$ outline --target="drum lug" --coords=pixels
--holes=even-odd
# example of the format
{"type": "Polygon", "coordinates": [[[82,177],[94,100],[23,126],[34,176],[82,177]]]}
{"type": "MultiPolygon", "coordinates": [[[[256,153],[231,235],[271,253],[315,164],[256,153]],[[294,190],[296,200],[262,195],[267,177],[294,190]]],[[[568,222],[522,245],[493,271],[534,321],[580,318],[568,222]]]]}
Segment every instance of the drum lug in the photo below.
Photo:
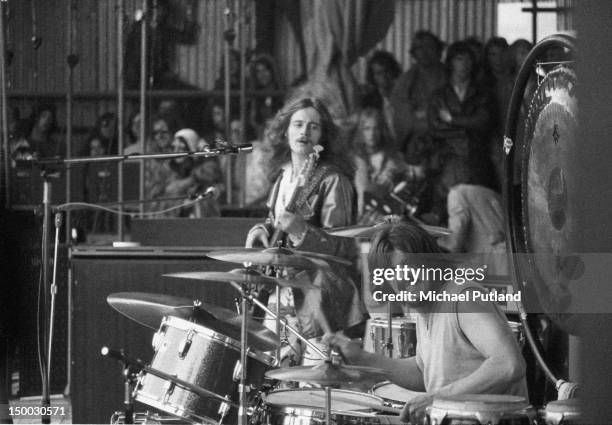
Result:
{"type": "Polygon", "coordinates": [[[233,372],[232,378],[234,382],[239,382],[241,378],[242,369],[242,365],[240,360],[237,360],[234,367],[233,372]]]}
{"type": "Polygon", "coordinates": [[[152,340],[152,346],[154,351],[157,352],[160,347],[160,346],[164,339],[165,333],[165,328],[164,331],[160,330],[154,333],[152,340]]]}
{"type": "Polygon", "coordinates": [[[170,381],[165,381],[164,386],[166,390],[163,397],[162,401],[162,405],[168,403],[169,399],[173,392],[176,385],[174,382],[170,381]]]}
{"type": "MultiPolygon", "coordinates": [[[[222,402],[219,407],[218,414],[220,415],[219,424],[222,424],[223,420],[228,413],[229,413],[230,405],[226,402],[222,402]]],[[[225,394],[224,398],[229,401],[229,396],[225,394]]]]}
{"type": "Polygon", "coordinates": [[[504,136],[503,141],[503,148],[506,155],[509,155],[514,143],[513,143],[512,139],[506,136],[504,136]]]}
{"type": "Polygon", "coordinates": [[[179,345],[178,354],[179,358],[184,359],[191,345],[195,331],[192,329],[190,329],[187,334],[186,338],[182,340],[180,344],[179,345]]]}

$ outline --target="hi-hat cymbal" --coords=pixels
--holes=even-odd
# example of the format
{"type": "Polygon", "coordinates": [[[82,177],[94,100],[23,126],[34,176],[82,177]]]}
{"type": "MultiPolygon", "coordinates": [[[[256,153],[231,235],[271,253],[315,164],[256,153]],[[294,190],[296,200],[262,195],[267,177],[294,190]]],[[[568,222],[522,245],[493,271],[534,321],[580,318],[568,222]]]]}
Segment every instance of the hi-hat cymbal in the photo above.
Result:
{"type": "Polygon", "coordinates": [[[359,382],[366,380],[377,381],[388,379],[391,374],[383,369],[362,366],[344,365],[335,365],[328,361],[326,361],[314,366],[301,366],[277,369],[266,372],[266,377],[273,379],[285,381],[296,381],[309,382],[324,385],[335,385],[359,382]]]}
{"type": "Polygon", "coordinates": [[[213,251],[207,254],[208,257],[223,261],[237,263],[241,264],[248,263],[255,265],[268,266],[277,266],[290,267],[300,269],[313,269],[318,268],[316,264],[305,256],[297,253],[287,248],[276,248],[257,249],[259,248],[241,248],[219,251],[213,251]]]}
{"type": "Polygon", "coordinates": [[[248,269],[236,269],[229,272],[213,272],[207,271],[201,272],[197,271],[193,272],[183,272],[167,274],[163,276],[170,277],[181,278],[198,280],[222,282],[231,282],[257,284],[269,284],[267,285],[277,284],[283,287],[288,287],[305,289],[312,285],[306,285],[305,281],[291,280],[266,276],[256,270],[248,269]]]}
{"type": "MultiPolygon", "coordinates": [[[[138,292],[111,293],[107,298],[108,304],[118,312],[144,326],[157,330],[164,316],[172,316],[191,321],[236,340],[240,342],[241,317],[230,310],[214,305],[191,299],[161,294],[138,292]]],[[[279,337],[259,323],[250,320],[248,324],[248,341],[249,345],[261,351],[268,351],[273,350],[280,345],[279,337]]]]}
{"type": "MultiPolygon", "coordinates": [[[[382,222],[374,225],[357,225],[327,229],[326,232],[333,235],[338,236],[356,238],[370,239],[380,231],[391,225],[391,223],[386,222],[382,222]]],[[[450,235],[452,232],[448,229],[443,227],[424,224],[419,223],[418,226],[424,229],[427,233],[433,237],[440,237],[450,235]]]]}

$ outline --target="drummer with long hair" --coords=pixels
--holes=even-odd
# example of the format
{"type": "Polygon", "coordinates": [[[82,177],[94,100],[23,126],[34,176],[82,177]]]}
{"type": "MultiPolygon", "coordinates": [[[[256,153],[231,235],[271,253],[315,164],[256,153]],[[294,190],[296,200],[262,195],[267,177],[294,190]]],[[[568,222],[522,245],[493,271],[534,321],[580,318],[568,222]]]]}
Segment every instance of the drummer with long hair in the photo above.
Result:
{"type": "MultiPolygon", "coordinates": [[[[416,356],[404,359],[388,358],[381,355],[364,351],[359,345],[339,333],[326,335],[323,341],[341,351],[350,364],[365,365],[389,371],[392,382],[409,390],[425,392],[408,402],[402,413],[402,419],[419,424],[426,408],[436,396],[441,397],[465,394],[502,394],[527,397],[525,366],[518,344],[503,314],[493,302],[480,300],[474,293],[483,293],[484,289],[475,283],[460,284],[449,281],[418,280],[402,287],[398,278],[391,284],[396,286],[396,291],[406,291],[416,295],[414,300],[405,303],[417,316],[416,328],[417,338],[416,356]],[[449,301],[421,298],[420,293],[434,293],[449,295],[449,301]],[[466,297],[463,302],[458,296],[462,294],[466,297]]],[[[440,264],[442,254],[434,239],[417,226],[400,221],[385,227],[373,238],[368,256],[368,262],[372,269],[394,269],[398,266],[425,263],[440,264]]]]}
{"type": "MultiPolygon", "coordinates": [[[[354,224],[354,191],[351,183],[352,175],[352,162],[345,156],[338,129],[326,107],[319,99],[303,98],[289,104],[276,115],[270,126],[269,136],[274,151],[269,165],[274,183],[267,204],[269,215],[265,223],[256,226],[248,233],[246,247],[269,247],[275,231],[280,230],[287,234],[287,245],[300,250],[332,255],[355,261],[357,252],[354,241],[329,235],[321,229],[354,224]],[[315,151],[323,147],[315,164],[315,151]],[[296,193],[299,180],[303,184],[296,193]],[[312,171],[303,175],[308,168],[312,171]]],[[[294,322],[305,336],[316,343],[327,329],[340,330],[353,329],[367,320],[367,313],[359,297],[359,293],[352,280],[350,271],[334,264],[334,270],[328,267],[297,273],[295,279],[304,279],[317,289],[301,291],[283,288],[280,301],[281,311],[297,318],[294,322]]],[[[296,344],[290,344],[287,354],[293,353],[296,362],[300,351],[296,344]]],[[[318,361],[318,357],[305,352],[303,358],[318,361]]],[[[277,302],[271,297],[269,307],[277,302]]],[[[269,326],[274,320],[265,320],[269,326]]]]}

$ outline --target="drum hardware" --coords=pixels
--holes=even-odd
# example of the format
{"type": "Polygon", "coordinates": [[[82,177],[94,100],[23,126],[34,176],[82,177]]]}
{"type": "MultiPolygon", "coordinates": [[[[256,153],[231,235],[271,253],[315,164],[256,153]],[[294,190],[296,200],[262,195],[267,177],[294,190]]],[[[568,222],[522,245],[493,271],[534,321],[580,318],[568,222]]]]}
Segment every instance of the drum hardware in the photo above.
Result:
{"type": "Polygon", "coordinates": [[[199,386],[190,383],[184,380],[179,378],[175,375],[171,375],[146,365],[142,360],[130,357],[123,352],[123,350],[118,351],[107,347],[102,347],[101,352],[102,356],[107,357],[111,357],[123,363],[125,363],[140,370],[140,375],[144,373],[150,374],[158,377],[175,385],[178,385],[187,388],[202,397],[216,399],[222,401],[226,401],[233,407],[238,407],[236,404],[229,401],[225,398],[218,395],[199,386]]]}
{"type": "Polygon", "coordinates": [[[187,334],[186,338],[179,344],[178,354],[181,359],[185,358],[186,355],[191,345],[194,334],[195,333],[193,329],[190,329],[187,334]]]}
{"type": "Polygon", "coordinates": [[[254,285],[269,285],[276,284],[282,287],[288,287],[305,289],[305,287],[302,282],[270,277],[250,268],[236,269],[229,272],[216,272],[212,271],[200,272],[183,272],[166,274],[162,276],[168,277],[223,282],[237,282],[254,285]]]}
{"type": "Polygon", "coordinates": [[[573,425],[581,423],[581,416],[582,412],[580,399],[576,398],[552,401],[547,404],[541,413],[542,421],[543,425],[573,425]]]}
{"type": "Polygon", "coordinates": [[[399,386],[388,381],[384,381],[373,386],[370,392],[375,395],[383,399],[387,405],[400,409],[407,403],[416,397],[417,397],[426,393],[414,391],[399,386]]]}

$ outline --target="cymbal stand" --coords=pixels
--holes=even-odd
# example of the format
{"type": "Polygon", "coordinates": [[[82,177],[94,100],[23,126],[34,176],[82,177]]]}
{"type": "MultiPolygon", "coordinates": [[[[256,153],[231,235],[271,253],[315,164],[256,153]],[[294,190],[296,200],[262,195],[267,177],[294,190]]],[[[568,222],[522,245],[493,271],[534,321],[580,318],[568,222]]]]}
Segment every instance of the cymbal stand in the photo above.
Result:
{"type": "MultiPolygon", "coordinates": [[[[280,285],[275,285],[276,305],[275,326],[275,330],[276,334],[280,337],[280,303],[281,305],[280,298],[280,285]]],[[[276,350],[276,354],[275,355],[277,363],[280,365],[281,361],[281,346],[279,345],[276,350]]],[[[275,277],[280,278],[282,274],[282,271],[280,267],[276,267],[275,272],[275,277]]]]}
{"type": "MultiPolygon", "coordinates": [[[[248,327],[248,315],[247,302],[248,300],[246,296],[241,296],[241,313],[242,317],[241,326],[240,374],[239,397],[238,425],[247,425],[247,418],[246,414],[247,408],[247,352],[248,335],[247,331],[248,327]]],[[[240,292],[246,294],[250,293],[250,289],[247,284],[243,284],[240,292]]]]}
{"type": "Polygon", "coordinates": [[[124,424],[133,424],[134,422],[133,388],[139,368],[134,368],[131,364],[127,362],[123,362],[124,370],[123,368],[124,386],[124,424]]]}
{"type": "Polygon", "coordinates": [[[331,425],[331,387],[329,386],[325,386],[325,411],[326,425],[331,425]]]}
{"type": "MultiPolygon", "coordinates": [[[[279,319],[282,321],[284,326],[299,339],[311,348],[323,359],[328,359],[329,356],[322,351],[315,345],[310,342],[307,338],[300,334],[300,332],[290,325],[285,318],[279,319]]],[[[239,291],[242,296],[248,298],[248,300],[256,305],[264,311],[275,318],[279,316],[273,312],[266,306],[262,303],[255,297],[249,293],[245,293],[239,283],[233,282],[229,282],[233,287],[239,291]]]]}

